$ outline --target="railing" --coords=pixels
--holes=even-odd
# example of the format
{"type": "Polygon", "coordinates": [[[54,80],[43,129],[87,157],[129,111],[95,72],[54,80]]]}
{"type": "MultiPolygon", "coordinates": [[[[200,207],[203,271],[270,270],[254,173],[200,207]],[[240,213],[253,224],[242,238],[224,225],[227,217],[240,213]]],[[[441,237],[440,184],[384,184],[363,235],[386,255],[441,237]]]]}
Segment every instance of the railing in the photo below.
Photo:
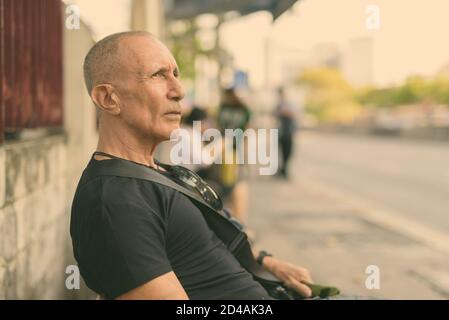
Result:
{"type": "Polygon", "coordinates": [[[5,134],[18,132],[23,129],[49,127],[58,127],[62,125],[62,90],[63,86],[62,79],[62,13],[60,0],[0,0],[0,132],[0,143],[4,138],[5,134]]]}

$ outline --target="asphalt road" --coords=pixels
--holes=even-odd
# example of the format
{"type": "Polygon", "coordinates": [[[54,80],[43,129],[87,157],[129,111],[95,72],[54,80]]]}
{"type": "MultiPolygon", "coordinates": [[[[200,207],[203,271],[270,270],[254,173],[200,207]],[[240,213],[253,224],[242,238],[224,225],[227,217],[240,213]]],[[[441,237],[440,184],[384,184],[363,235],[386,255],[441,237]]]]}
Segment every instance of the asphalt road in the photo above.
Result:
{"type": "Polygon", "coordinates": [[[397,214],[422,224],[427,227],[449,234],[449,142],[416,141],[390,138],[307,132],[301,132],[296,142],[295,154],[291,164],[291,171],[296,179],[308,178],[364,200],[376,208],[397,214]]]}

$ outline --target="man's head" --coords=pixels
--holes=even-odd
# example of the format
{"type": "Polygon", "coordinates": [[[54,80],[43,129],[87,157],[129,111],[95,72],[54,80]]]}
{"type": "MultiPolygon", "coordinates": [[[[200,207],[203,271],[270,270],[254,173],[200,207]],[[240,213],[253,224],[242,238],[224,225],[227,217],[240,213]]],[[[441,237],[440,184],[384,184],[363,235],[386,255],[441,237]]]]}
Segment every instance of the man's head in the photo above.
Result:
{"type": "Polygon", "coordinates": [[[87,89],[96,106],[100,109],[100,120],[106,125],[112,125],[128,132],[139,138],[152,140],[158,142],[169,139],[171,132],[179,127],[181,116],[180,100],[184,97],[184,91],[178,79],[179,71],[176,62],[168,49],[156,38],[147,32],[125,32],[111,35],[99,41],[91,49],[84,60],[84,76],[87,89]]]}

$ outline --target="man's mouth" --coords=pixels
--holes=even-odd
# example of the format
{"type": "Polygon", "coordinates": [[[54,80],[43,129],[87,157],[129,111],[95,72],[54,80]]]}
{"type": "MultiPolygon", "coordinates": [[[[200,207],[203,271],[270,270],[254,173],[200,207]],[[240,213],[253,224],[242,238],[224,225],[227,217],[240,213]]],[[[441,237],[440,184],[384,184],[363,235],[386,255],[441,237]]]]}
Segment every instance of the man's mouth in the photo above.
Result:
{"type": "Polygon", "coordinates": [[[181,116],[181,111],[179,110],[174,110],[172,111],[166,112],[165,115],[170,116],[181,116]]]}

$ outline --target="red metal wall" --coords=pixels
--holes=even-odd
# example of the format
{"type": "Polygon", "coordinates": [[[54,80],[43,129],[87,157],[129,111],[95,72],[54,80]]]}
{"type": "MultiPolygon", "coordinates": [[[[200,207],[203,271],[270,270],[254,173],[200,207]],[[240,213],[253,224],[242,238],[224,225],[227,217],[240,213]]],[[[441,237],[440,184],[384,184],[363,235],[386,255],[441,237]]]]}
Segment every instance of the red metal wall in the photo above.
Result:
{"type": "Polygon", "coordinates": [[[4,132],[16,132],[24,128],[49,127],[62,126],[62,30],[63,26],[60,0],[0,0],[0,84],[1,88],[0,107],[0,141],[4,132]]]}

